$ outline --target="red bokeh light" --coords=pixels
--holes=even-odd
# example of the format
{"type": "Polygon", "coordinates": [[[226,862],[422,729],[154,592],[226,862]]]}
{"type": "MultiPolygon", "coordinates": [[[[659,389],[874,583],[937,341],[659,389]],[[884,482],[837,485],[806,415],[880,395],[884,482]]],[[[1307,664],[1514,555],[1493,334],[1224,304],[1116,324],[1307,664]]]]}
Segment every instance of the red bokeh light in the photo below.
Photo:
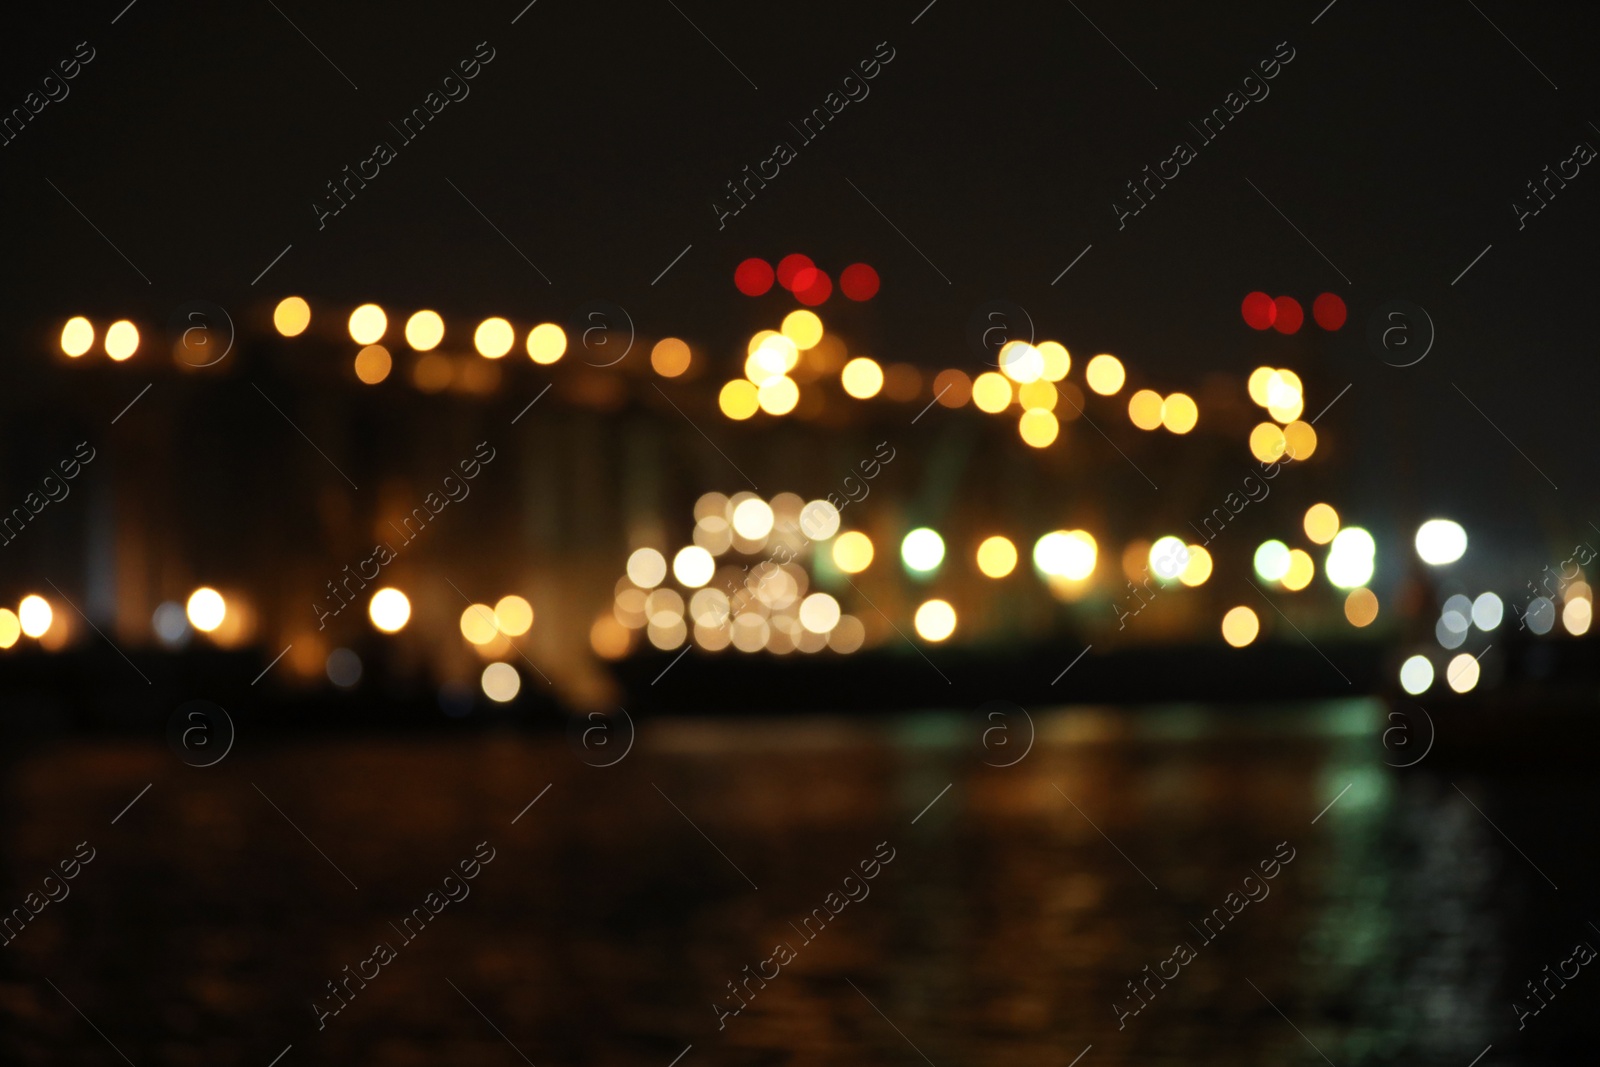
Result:
{"type": "Polygon", "coordinates": [[[1329,331],[1336,331],[1343,326],[1347,318],[1347,309],[1343,299],[1333,293],[1323,293],[1316,298],[1313,307],[1313,316],[1318,325],[1329,331]]]}
{"type": "Polygon", "coordinates": [[[803,270],[814,268],[812,260],[804,254],[795,253],[782,257],[777,266],[776,275],[778,283],[792,291],[797,291],[796,276],[803,270]]]}
{"type": "Polygon", "coordinates": [[[832,282],[826,273],[813,267],[808,267],[797,272],[794,278],[794,294],[800,302],[809,306],[818,306],[825,302],[832,292],[832,282]]]}
{"type": "Polygon", "coordinates": [[[739,291],[745,295],[753,297],[762,295],[769,291],[774,281],[774,270],[765,260],[753,257],[745,260],[738,265],[735,272],[735,284],[739,291]]]}
{"type": "Polygon", "coordinates": [[[1292,297],[1280,296],[1275,301],[1276,314],[1272,326],[1279,332],[1285,334],[1295,334],[1304,323],[1304,314],[1300,303],[1292,297]]]}
{"type": "Polygon", "coordinates": [[[880,285],[879,275],[871,266],[864,263],[855,263],[842,270],[839,285],[840,290],[844,296],[853,301],[866,301],[878,292],[880,285]]]}
{"type": "Polygon", "coordinates": [[[1277,306],[1270,296],[1261,291],[1255,291],[1248,294],[1244,299],[1241,306],[1241,313],[1247,325],[1256,330],[1265,330],[1272,326],[1277,316],[1277,306]]]}

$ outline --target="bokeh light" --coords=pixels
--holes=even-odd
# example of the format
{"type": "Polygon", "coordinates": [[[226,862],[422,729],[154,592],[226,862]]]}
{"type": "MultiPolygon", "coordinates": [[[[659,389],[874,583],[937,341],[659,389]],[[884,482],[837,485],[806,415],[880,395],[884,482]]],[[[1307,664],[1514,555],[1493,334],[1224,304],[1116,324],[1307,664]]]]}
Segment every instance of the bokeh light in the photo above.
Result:
{"type": "Polygon", "coordinates": [[[1289,550],[1289,564],[1281,580],[1282,587],[1290,591],[1300,591],[1307,587],[1313,579],[1315,571],[1314,561],[1308,553],[1298,547],[1289,550]]]}
{"type": "Polygon", "coordinates": [[[1303,528],[1308,538],[1315,544],[1325,544],[1332,540],[1340,529],[1340,521],[1337,511],[1331,506],[1325,503],[1317,503],[1308,508],[1303,518],[1303,528]]]}
{"type": "Polygon", "coordinates": [[[636,550],[630,555],[626,565],[628,579],[641,589],[651,589],[658,585],[665,579],[667,572],[667,563],[662,553],[651,547],[643,547],[636,550]]]}
{"type": "Polygon", "coordinates": [[[752,417],[759,408],[759,396],[757,387],[747,379],[736,379],[728,382],[720,389],[718,400],[720,410],[728,417],[735,420],[744,420],[752,417]]]}
{"type": "Polygon", "coordinates": [[[1592,623],[1592,604],[1587,598],[1569,598],[1562,608],[1562,623],[1567,632],[1574,636],[1581,636],[1587,633],[1592,623]]]}
{"type": "Polygon", "coordinates": [[[738,290],[744,295],[753,297],[762,295],[769,291],[775,278],[775,271],[765,260],[752,257],[740,262],[735,271],[735,283],[738,290]]]}
{"type": "Polygon", "coordinates": [[[749,540],[758,541],[765,538],[772,530],[775,519],[772,507],[766,502],[753,496],[743,500],[734,508],[731,519],[735,532],[740,536],[749,540]]]}
{"type": "Polygon", "coordinates": [[[1232,608],[1224,615],[1221,625],[1221,631],[1225,641],[1234,648],[1244,647],[1252,643],[1258,635],[1260,627],[1259,620],[1255,612],[1248,606],[1241,605],[1232,608]]]}
{"type": "Polygon", "coordinates": [[[1042,536],[1036,541],[1033,551],[1033,561],[1036,568],[1045,576],[1078,581],[1088,578],[1093,572],[1097,561],[1097,545],[1093,537],[1083,530],[1053,531],[1042,536]]]}
{"type": "Polygon", "coordinates": [[[1140,430],[1153,431],[1162,425],[1163,401],[1159,393],[1148,389],[1142,389],[1133,393],[1129,400],[1128,410],[1130,421],[1140,430]]]}
{"type": "Polygon", "coordinates": [[[977,549],[976,559],[979,570],[987,577],[996,579],[1005,577],[1013,572],[1018,560],[1017,549],[1012,541],[1004,536],[994,535],[982,541],[977,549]]]}
{"type": "Polygon", "coordinates": [[[943,540],[937,532],[927,527],[919,527],[906,534],[901,545],[901,556],[904,564],[908,570],[918,573],[928,573],[937,569],[944,559],[945,547],[943,540]]]}
{"type": "Polygon", "coordinates": [[[1042,380],[1053,382],[1061,381],[1069,373],[1071,364],[1070,354],[1066,348],[1058,342],[1048,340],[1039,343],[1036,347],[1043,361],[1042,380]]]}
{"type": "Polygon", "coordinates": [[[930,642],[940,642],[951,636],[956,626],[956,612],[948,602],[941,599],[932,599],[919,606],[914,617],[914,626],[919,636],[930,642]]]}
{"type": "Polygon", "coordinates": [[[1275,300],[1276,312],[1272,327],[1281,334],[1295,334],[1304,322],[1304,312],[1299,302],[1291,296],[1280,296],[1275,300]]]}
{"type": "Polygon", "coordinates": [[[1118,392],[1124,384],[1126,375],[1123,365],[1115,356],[1108,354],[1098,354],[1090,360],[1085,371],[1086,380],[1091,390],[1100,395],[1112,395],[1118,392]]]}
{"type": "Polygon", "coordinates": [[[1213,568],[1213,559],[1208,550],[1200,545],[1187,545],[1189,555],[1188,562],[1179,577],[1183,585],[1193,587],[1203,584],[1211,575],[1213,568]]]}
{"type": "Polygon", "coordinates": [[[1284,455],[1286,447],[1286,439],[1280,427],[1270,422],[1263,422],[1253,428],[1249,437],[1249,447],[1252,454],[1256,459],[1264,463],[1275,462],[1284,455]]]}
{"type": "Polygon", "coordinates": [[[424,309],[413,313],[406,321],[404,332],[408,345],[415,351],[431,351],[441,343],[444,333],[444,324],[441,316],[435,311],[424,309]]]}
{"type": "Polygon", "coordinates": [[[715,570],[715,559],[705,548],[698,546],[688,546],[679,550],[674,557],[672,567],[673,573],[678,582],[687,588],[699,588],[706,585],[713,577],[715,570]]]}
{"type": "Polygon", "coordinates": [[[459,628],[464,638],[474,645],[480,646],[487,645],[499,635],[493,609],[484,604],[472,604],[463,611],[459,620],[459,628]]]}
{"type": "Polygon", "coordinates": [[[506,703],[512,701],[520,693],[521,681],[519,673],[511,664],[503,662],[494,662],[487,665],[482,672],[480,681],[482,690],[485,696],[498,703],[506,703]]]}
{"type": "Polygon", "coordinates": [[[508,321],[499,317],[490,317],[479,324],[474,333],[474,346],[481,356],[491,359],[498,359],[503,357],[509,352],[515,341],[515,332],[508,321]]]}
{"type": "Polygon", "coordinates": [[[114,361],[123,361],[129,359],[136,353],[140,340],[137,328],[129,320],[118,320],[109,326],[105,335],[104,344],[107,355],[114,361]]]}
{"type": "Polygon", "coordinates": [[[1187,434],[1198,424],[1198,408],[1194,400],[1186,394],[1179,392],[1167,396],[1161,405],[1161,422],[1169,432],[1180,435],[1187,434]]]}
{"type": "Polygon", "coordinates": [[[0,649],[8,649],[14,646],[19,639],[22,633],[19,616],[8,608],[0,608],[0,649]]]}
{"type": "Polygon", "coordinates": [[[226,612],[226,603],[222,595],[215,589],[208,587],[200,587],[192,592],[186,603],[186,613],[190,623],[197,630],[209,633],[214,631],[222,625],[226,612]]]}
{"type": "Polygon", "coordinates": [[[294,337],[300,335],[309,325],[311,315],[308,303],[300,296],[290,296],[281,300],[276,306],[273,313],[273,324],[279,334],[286,337],[294,337]]]}
{"type": "Polygon", "coordinates": [[[23,634],[31,638],[39,638],[49,630],[53,621],[53,611],[49,603],[42,596],[31,594],[24,597],[19,604],[17,615],[19,628],[23,634]]]}
{"type": "Polygon", "coordinates": [[[1284,452],[1290,459],[1300,461],[1308,459],[1315,451],[1317,444],[1317,436],[1313,427],[1308,422],[1293,420],[1283,427],[1283,434],[1285,442],[1284,452]]]}
{"type": "Polygon", "coordinates": [[[883,386],[883,373],[877,362],[869,357],[856,357],[846,363],[841,373],[841,383],[846,393],[858,399],[866,399],[875,396],[883,386]]]}
{"type": "Polygon", "coordinates": [[[1457,693],[1466,693],[1473,689],[1478,683],[1480,672],[1478,660],[1469,653],[1461,653],[1451,659],[1445,670],[1446,680],[1450,688],[1457,693]]]}
{"type": "Polygon", "coordinates": [[[1377,597],[1368,588],[1360,587],[1349,592],[1344,603],[1344,612],[1347,619],[1354,627],[1361,628],[1371,624],[1377,617],[1379,610],[1379,603],[1377,597]]]}
{"type": "Polygon", "coordinates": [[[821,320],[813,311],[798,309],[786,315],[782,321],[780,333],[791,341],[799,349],[810,349],[820,342],[824,332],[821,320]]]}
{"type": "Polygon", "coordinates": [[[1278,582],[1288,573],[1291,562],[1290,550],[1284,542],[1274,539],[1265,542],[1258,546],[1253,556],[1253,567],[1258,577],[1267,582],[1278,582]]]}
{"type": "Polygon", "coordinates": [[[1415,548],[1421,561],[1435,566],[1448,564],[1460,560],[1467,548],[1467,534],[1459,523],[1445,519],[1430,519],[1419,526],[1415,536],[1415,548]]]}
{"type": "Polygon", "coordinates": [[[652,368],[663,377],[671,378],[680,376],[688,370],[691,362],[691,354],[689,346],[679,338],[669,337],[661,340],[652,348],[651,357],[652,368]]]}
{"type": "Polygon", "coordinates": [[[1332,540],[1324,566],[1325,575],[1336,588],[1348,589],[1369,585],[1375,569],[1375,542],[1370,533],[1358,526],[1349,526],[1340,530],[1332,540]]]}
{"type": "Polygon", "coordinates": [[[1399,671],[1399,681],[1403,690],[1410,695],[1419,695],[1425,692],[1432,684],[1434,677],[1434,670],[1432,664],[1424,655],[1413,655],[1403,662],[1399,671]]]}
{"type": "Polygon", "coordinates": [[[387,318],[382,308],[375,304],[368,303],[357,307],[350,315],[348,321],[348,331],[352,340],[363,345],[376,343],[381,340],[387,328],[387,318]]]}
{"type": "Polygon", "coordinates": [[[82,356],[92,348],[95,336],[95,329],[88,319],[82,316],[75,316],[65,323],[61,332],[60,343],[63,353],[68,356],[74,358],[82,356]]]}
{"type": "Polygon", "coordinates": [[[354,359],[354,371],[359,380],[366,384],[379,384],[387,378],[392,368],[392,359],[387,349],[381,345],[374,344],[363,347],[354,359]]]}
{"type": "Polygon", "coordinates": [[[1148,571],[1164,583],[1180,579],[1190,563],[1190,551],[1188,545],[1179,538],[1169,535],[1160,537],[1151,545],[1148,555],[1148,571]]]}
{"type": "Polygon", "coordinates": [[[1277,311],[1276,303],[1265,292],[1255,291],[1246,295],[1241,304],[1241,314],[1247,325],[1258,331],[1264,331],[1273,325],[1277,311]]]}
{"type": "Polygon", "coordinates": [[[560,326],[553,323],[541,323],[531,329],[526,340],[526,351],[535,364],[545,365],[552,364],[562,359],[567,347],[567,338],[565,332],[560,326]]]}
{"type": "Polygon", "coordinates": [[[1035,448],[1045,448],[1055,441],[1059,433],[1059,422],[1051,411],[1042,409],[1030,409],[1024,411],[1020,418],[1018,427],[1021,438],[1029,446],[1035,448]]]}
{"type": "Polygon", "coordinates": [[[1347,309],[1344,301],[1336,294],[1328,292],[1318,295],[1313,304],[1313,318],[1323,330],[1336,331],[1344,325],[1347,317],[1347,309]]]}
{"type": "Polygon", "coordinates": [[[874,548],[869,536],[860,531],[848,531],[839,535],[832,545],[832,555],[834,564],[843,572],[849,574],[859,573],[867,568],[874,558],[874,548]]]}
{"type": "Polygon", "coordinates": [[[1477,597],[1473,602],[1470,613],[1472,621],[1480,630],[1487,631],[1497,628],[1503,620],[1503,601],[1494,592],[1485,592],[1477,597]]]}
{"type": "Polygon", "coordinates": [[[375,627],[384,633],[394,633],[404,628],[411,616],[411,606],[409,600],[401,590],[391,587],[387,587],[376,590],[369,603],[369,618],[375,627]]]}
{"type": "Polygon", "coordinates": [[[1044,357],[1032,344],[1018,340],[1012,340],[1003,345],[998,354],[998,362],[1001,372],[1007,377],[1021,385],[1039,380],[1044,370],[1044,357]]]}
{"type": "Polygon", "coordinates": [[[1002,412],[1009,406],[1013,399],[1012,384],[1004,375],[990,371],[981,373],[972,383],[972,402],[979,410],[990,414],[1002,412]]]}
{"type": "Polygon", "coordinates": [[[793,411],[800,399],[798,387],[791,378],[780,374],[768,378],[759,385],[757,393],[757,402],[761,409],[771,415],[781,416],[793,411]]]}
{"type": "Polygon", "coordinates": [[[856,263],[848,266],[841,272],[839,285],[842,293],[852,301],[865,301],[877,294],[880,284],[880,279],[875,269],[864,263],[856,263]]]}
{"type": "Polygon", "coordinates": [[[841,617],[841,610],[838,601],[828,593],[815,593],[806,597],[801,601],[798,612],[799,621],[806,629],[818,634],[827,634],[837,625],[841,617]]]}
{"type": "Polygon", "coordinates": [[[535,615],[532,605],[520,595],[509,594],[497,601],[492,610],[496,629],[510,637],[522,636],[530,630],[534,622],[535,615]]]}

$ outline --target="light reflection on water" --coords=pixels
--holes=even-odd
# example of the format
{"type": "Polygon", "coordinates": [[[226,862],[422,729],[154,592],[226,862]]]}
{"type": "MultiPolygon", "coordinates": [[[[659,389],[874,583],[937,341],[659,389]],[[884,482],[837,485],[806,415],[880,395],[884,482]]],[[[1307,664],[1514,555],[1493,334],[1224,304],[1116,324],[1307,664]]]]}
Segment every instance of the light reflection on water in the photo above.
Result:
{"type": "Polygon", "coordinates": [[[1583,1012],[1572,993],[1519,1036],[1509,1004],[1517,988],[1582,935],[1547,885],[1450,783],[1456,780],[1525,849],[1585,883],[1537,811],[1579,796],[1583,783],[1548,778],[1507,788],[1468,771],[1385,767],[1380,706],[1352,701],[1236,715],[1205,708],[1035,713],[1036,742],[1012,767],[994,767],[1022,752],[1024,723],[997,759],[974,715],[938,712],[883,720],[642,721],[632,754],[612,768],[588,767],[560,736],[241,742],[227,761],[205,771],[184,766],[163,749],[125,743],[67,744],[15,757],[4,796],[4,907],[12,907],[81,839],[99,849],[65,901],[51,905],[0,955],[0,1059],[8,1063],[114,1062],[114,1054],[46,982],[48,977],[136,1063],[264,1063],[293,1043],[285,1064],[519,1063],[507,1040],[537,1064],[668,1063],[692,1042],[682,1067],[705,1063],[1068,1063],[1092,1042],[1083,1064],[1282,1064],[1396,1062],[1465,1064],[1492,1041],[1498,1063],[1558,1061],[1583,1012]],[[461,903],[450,905],[320,1032],[308,1002],[380,940],[481,840],[498,850],[461,903]],[[1295,859],[1209,943],[1194,928],[1286,841],[1295,859]],[[795,928],[884,841],[895,858],[809,942],[795,928]],[[797,956],[720,1031],[714,1003],[785,941],[797,956]],[[1183,942],[1196,956],[1119,1029],[1113,1004],[1135,1004],[1129,987],[1183,942]],[[155,786],[115,827],[108,819],[148,781],[155,786]]]}

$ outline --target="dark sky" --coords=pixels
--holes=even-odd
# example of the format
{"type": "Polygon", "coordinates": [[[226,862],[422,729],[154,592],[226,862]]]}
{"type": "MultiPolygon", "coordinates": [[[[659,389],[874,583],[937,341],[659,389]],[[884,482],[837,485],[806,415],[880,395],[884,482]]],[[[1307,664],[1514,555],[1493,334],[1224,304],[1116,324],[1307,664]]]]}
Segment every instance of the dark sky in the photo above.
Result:
{"type": "Polygon", "coordinates": [[[993,298],[1013,300],[1078,356],[1110,349],[1157,389],[1192,388],[1208,370],[1243,374],[1262,361],[1297,367],[1313,385],[1308,411],[1353,384],[1329,418],[1376,497],[1403,514],[1442,511],[1541,556],[1545,544],[1569,544],[1600,512],[1589,490],[1595,385],[1591,239],[1600,210],[1600,178],[1585,168],[1520,232],[1512,201],[1582,140],[1600,146],[1591,70],[1596,14],[1582,4],[1299,2],[1295,3],[1004,5],[955,0],[763,5],[701,0],[647,0],[619,5],[552,0],[490,4],[243,2],[223,5],[114,0],[7,16],[0,104],[13,108],[84,40],[96,56],[0,155],[7,242],[9,371],[24,398],[38,375],[60,374],[41,347],[62,317],[78,312],[162,322],[181,301],[203,297],[243,313],[295,291],[317,303],[429,305],[459,316],[556,317],[595,297],[621,303],[649,335],[672,333],[724,350],[777,313],[732,291],[737,260],[804,250],[827,269],[866,259],[884,278],[878,300],[825,312],[881,357],[974,368],[964,337],[972,311],[993,298]],[[1258,335],[1242,326],[1237,303],[1252,288],[1310,300],[1331,289],[1349,302],[1351,321],[1340,334],[1258,335]],[[1426,361],[1403,370],[1380,363],[1365,341],[1368,316],[1394,298],[1425,307],[1439,335],[1426,361]],[[496,57],[411,145],[388,127],[485,40],[496,57]],[[895,58],[811,145],[790,128],[883,43],[895,58]],[[711,205],[727,182],[784,139],[799,155],[722,231],[711,205]],[[328,181],[385,138],[399,155],[320,232],[312,206],[328,181]],[[1128,181],[1185,139],[1199,156],[1120,232],[1112,206],[1128,181]],[[1186,125],[1222,102],[1283,41],[1295,56],[1211,145],[1186,125]],[[293,246],[256,287],[249,284],[288,244],[293,246]],[[1094,246],[1056,286],[1050,283],[1088,245],[1094,246]],[[462,199],[452,181],[523,254],[462,199]]]}

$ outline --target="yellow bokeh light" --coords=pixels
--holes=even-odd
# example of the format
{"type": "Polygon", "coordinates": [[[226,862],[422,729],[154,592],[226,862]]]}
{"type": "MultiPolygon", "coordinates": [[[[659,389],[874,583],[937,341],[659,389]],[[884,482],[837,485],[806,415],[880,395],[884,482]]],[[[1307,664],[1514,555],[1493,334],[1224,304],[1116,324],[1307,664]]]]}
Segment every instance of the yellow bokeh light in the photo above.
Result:
{"type": "Polygon", "coordinates": [[[621,624],[609,613],[602,613],[592,624],[590,632],[590,644],[595,653],[603,659],[616,660],[626,655],[632,640],[628,628],[621,624]]]}
{"type": "Polygon", "coordinates": [[[520,691],[521,683],[520,675],[511,664],[503,662],[492,662],[485,667],[480,678],[481,689],[488,698],[498,703],[507,703],[514,699],[520,691]]]}
{"type": "Polygon", "coordinates": [[[381,345],[374,344],[363,347],[355,358],[354,367],[358,379],[367,384],[377,384],[386,379],[392,369],[392,360],[388,350],[381,345]]]}
{"type": "Polygon", "coordinates": [[[1298,420],[1287,423],[1283,430],[1285,441],[1285,453],[1294,460],[1305,460],[1314,453],[1317,443],[1317,438],[1314,428],[1308,423],[1298,420]]]}
{"type": "Polygon", "coordinates": [[[1142,389],[1135,392],[1130,398],[1128,408],[1130,420],[1140,430],[1152,431],[1162,425],[1163,398],[1156,392],[1148,389],[1142,389]]]}
{"type": "Polygon", "coordinates": [[[562,358],[567,348],[567,336],[561,327],[553,323],[541,323],[530,330],[526,342],[526,351],[534,362],[541,365],[553,364],[562,358]]]}
{"type": "Polygon", "coordinates": [[[15,645],[21,634],[20,621],[16,613],[7,608],[0,608],[0,649],[9,649],[15,645]]]}
{"type": "Polygon", "coordinates": [[[384,633],[396,633],[407,624],[411,615],[411,606],[409,600],[403,592],[390,586],[375,592],[369,603],[369,617],[375,627],[384,633]]]}
{"type": "Polygon", "coordinates": [[[934,599],[924,602],[917,610],[914,617],[914,626],[919,636],[930,642],[939,642],[945,640],[954,632],[956,624],[956,614],[954,609],[946,600],[934,599]]]}
{"type": "Polygon", "coordinates": [[[1034,448],[1046,448],[1057,439],[1059,432],[1059,424],[1054,414],[1047,410],[1039,409],[1031,409],[1024,412],[1019,420],[1018,431],[1025,443],[1034,448]]]}
{"type": "Polygon", "coordinates": [[[754,415],[759,406],[757,386],[745,379],[735,379],[725,384],[719,392],[718,402],[722,413],[733,420],[745,420],[754,415]]]}
{"type": "Polygon", "coordinates": [[[992,414],[1004,411],[1011,403],[1013,395],[1011,382],[1003,375],[993,371],[980,374],[972,383],[972,402],[979,410],[992,414]]]}
{"type": "Polygon", "coordinates": [[[429,351],[436,347],[442,340],[444,332],[444,324],[440,315],[432,310],[419,310],[408,318],[404,330],[405,338],[412,349],[416,351],[429,351]]]}
{"type": "Polygon", "coordinates": [[[822,338],[824,330],[821,320],[814,312],[804,309],[798,309],[785,316],[781,325],[781,333],[799,349],[808,349],[814,347],[822,338]]]}
{"type": "Polygon", "coordinates": [[[1278,372],[1273,368],[1265,366],[1258,366],[1251,374],[1248,379],[1247,388],[1250,399],[1259,406],[1265,408],[1268,403],[1268,383],[1272,376],[1278,372]]]}
{"type": "Polygon", "coordinates": [[[77,316],[68,320],[63,327],[60,342],[63,353],[69,357],[76,358],[85,354],[93,346],[95,335],[94,327],[86,317],[77,316]]]}
{"type": "Polygon", "coordinates": [[[1058,392],[1052,383],[1042,378],[1022,385],[1018,389],[1018,398],[1021,405],[1025,410],[1034,410],[1053,411],[1058,401],[1058,392]]]}
{"type": "Polygon", "coordinates": [[[1194,587],[1203,584],[1211,575],[1213,568],[1213,559],[1208,550],[1200,545],[1187,545],[1189,557],[1183,570],[1179,575],[1179,579],[1184,586],[1194,587]]]}
{"type": "Polygon", "coordinates": [[[790,354],[798,355],[798,351],[788,339],[775,334],[765,341],[747,357],[744,367],[745,376],[758,387],[769,378],[786,374],[791,365],[789,359],[790,354]]]}
{"type": "Polygon", "coordinates": [[[714,576],[716,564],[712,553],[700,545],[690,545],[681,549],[676,553],[672,562],[672,570],[675,578],[686,588],[699,588],[705,586],[714,576]]]}
{"type": "Polygon", "coordinates": [[[873,397],[881,390],[883,383],[883,373],[878,363],[869,357],[856,357],[846,363],[841,373],[841,382],[846,393],[858,399],[865,399],[873,397]]]}
{"type": "Polygon", "coordinates": [[[1108,396],[1117,393],[1125,383],[1126,373],[1122,363],[1111,354],[1099,354],[1090,360],[1085,371],[1087,383],[1091,389],[1098,394],[1108,396]]]}
{"type": "Polygon", "coordinates": [[[1056,530],[1039,537],[1033,549],[1033,561],[1036,568],[1047,577],[1081,581],[1089,577],[1094,571],[1097,561],[1097,545],[1092,535],[1082,530],[1062,531],[1056,530]]]}
{"type": "Polygon", "coordinates": [[[1344,612],[1348,621],[1357,628],[1365,627],[1376,619],[1379,609],[1379,603],[1375,595],[1366,587],[1359,587],[1350,591],[1345,600],[1344,612]]]}
{"type": "MultiPolygon", "coordinates": [[[[1302,380],[1294,371],[1280,368],[1275,373],[1283,384],[1294,392],[1303,394],[1304,390],[1302,380]]],[[[1271,390],[1271,377],[1269,374],[1268,383],[1269,401],[1271,390]]]]}
{"type": "Polygon", "coordinates": [[[839,535],[833,542],[832,553],[834,564],[844,573],[855,574],[865,570],[874,559],[874,547],[869,537],[860,531],[848,531],[839,535]]]}
{"type": "Polygon", "coordinates": [[[762,410],[772,415],[779,416],[787,414],[794,409],[799,400],[799,391],[795,381],[781,374],[769,378],[760,384],[757,393],[758,403],[762,410]]]}
{"type": "Polygon", "coordinates": [[[1162,403],[1161,414],[1161,421],[1168,431],[1178,435],[1186,434],[1194,428],[1198,420],[1198,408],[1194,400],[1186,394],[1180,392],[1169,395],[1162,403]]]}
{"type": "Polygon", "coordinates": [[[508,321],[499,317],[490,317],[480,323],[474,332],[474,345],[479,354],[490,359],[498,359],[503,357],[509,352],[515,341],[515,332],[508,321]]]}
{"type": "Polygon", "coordinates": [[[1314,562],[1311,556],[1302,549],[1294,548],[1289,551],[1289,568],[1281,579],[1282,586],[1291,591],[1303,590],[1311,581],[1315,572],[1314,562]]]}
{"type": "Polygon", "coordinates": [[[1298,385],[1299,379],[1287,371],[1275,371],[1269,378],[1267,384],[1267,411],[1278,422],[1285,423],[1298,419],[1304,408],[1303,394],[1298,385]],[[1290,384],[1291,377],[1295,384],[1290,384]]]}
{"type": "Polygon", "coordinates": [[[1308,508],[1304,515],[1303,526],[1307,536],[1314,544],[1328,544],[1340,530],[1340,517],[1333,507],[1325,503],[1317,503],[1308,508]]]}
{"type": "Polygon", "coordinates": [[[1043,360],[1042,380],[1053,382],[1062,380],[1070,370],[1071,363],[1069,351],[1056,341],[1043,341],[1036,346],[1043,360]]]}
{"type": "Polygon", "coordinates": [[[518,595],[512,594],[503,597],[494,605],[493,614],[496,627],[503,633],[512,637],[524,635],[532,627],[535,615],[531,604],[524,598],[518,595]]]}
{"type": "Polygon", "coordinates": [[[679,338],[669,337],[658,342],[652,349],[651,358],[652,368],[663,377],[672,378],[680,376],[688,370],[691,362],[691,352],[689,346],[679,338]]]}
{"type": "Polygon", "coordinates": [[[1283,432],[1276,424],[1264,422],[1257,425],[1251,432],[1249,439],[1249,445],[1252,455],[1261,462],[1268,463],[1277,461],[1285,452],[1286,444],[1283,432]]]}
{"type": "Polygon", "coordinates": [[[495,639],[499,634],[493,610],[486,604],[472,604],[462,612],[459,624],[462,635],[472,644],[480,646],[486,645],[495,639]]]}
{"type": "Polygon", "coordinates": [[[227,611],[226,603],[222,595],[215,589],[208,587],[202,587],[195,590],[188,599],[186,605],[186,612],[188,620],[195,629],[209,633],[214,631],[222,625],[227,611]]]}
{"type": "Polygon", "coordinates": [[[290,296],[281,300],[276,306],[273,313],[273,323],[275,328],[282,336],[291,337],[300,335],[309,325],[311,314],[308,302],[298,296],[290,296]]]}
{"type": "Polygon", "coordinates": [[[1222,621],[1221,628],[1224,639],[1231,646],[1237,648],[1244,647],[1254,641],[1259,632],[1259,621],[1257,615],[1250,607],[1240,605],[1233,608],[1226,613],[1222,621]]]}
{"type": "Polygon", "coordinates": [[[27,595],[20,602],[17,614],[20,632],[31,638],[39,638],[49,630],[53,620],[53,611],[50,605],[43,597],[36,595],[27,595]]]}
{"type": "Polygon", "coordinates": [[[781,335],[778,330],[762,329],[752,336],[747,344],[747,355],[754,355],[767,340],[781,335]]]}
{"type": "Polygon", "coordinates": [[[985,539],[977,549],[976,558],[979,569],[985,576],[996,579],[1005,577],[1013,572],[1018,560],[1017,550],[1012,540],[996,534],[985,539]]]}
{"type": "Polygon", "coordinates": [[[381,340],[387,330],[387,318],[382,308],[375,304],[368,303],[357,307],[350,315],[348,321],[348,331],[353,341],[363,345],[376,343],[381,340]]]}
{"type": "Polygon", "coordinates": [[[139,343],[139,334],[137,328],[129,320],[120,320],[111,324],[106,331],[104,343],[106,353],[113,361],[125,361],[136,353],[139,343]]]}
{"type": "Polygon", "coordinates": [[[1044,370],[1044,358],[1037,348],[1030,344],[1019,340],[1013,340],[1002,346],[998,354],[998,364],[1002,373],[1008,378],[1020,384],[1025,384],[1039,380],[1044,370]]]}

